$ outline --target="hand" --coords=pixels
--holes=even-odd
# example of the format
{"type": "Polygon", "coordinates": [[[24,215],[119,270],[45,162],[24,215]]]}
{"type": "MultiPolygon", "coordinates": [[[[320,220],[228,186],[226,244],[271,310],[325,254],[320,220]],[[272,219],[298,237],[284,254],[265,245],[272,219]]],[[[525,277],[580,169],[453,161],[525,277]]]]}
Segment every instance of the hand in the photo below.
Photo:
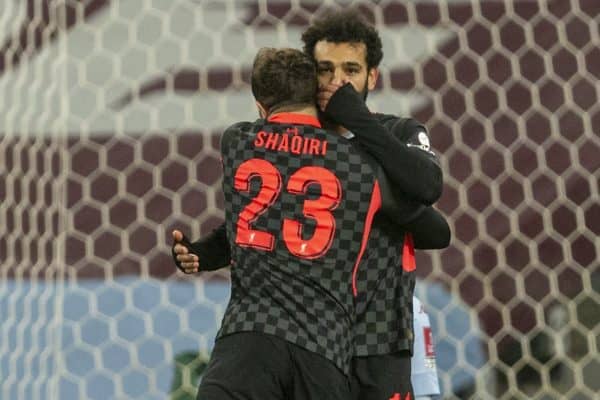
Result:
{"type": "Polygon", "coordinates": [[[181,271],[187,274],[196,273],[199,269],[199,260],[197,255],[191,254],[190,249],[186,246],[183,233],[178,230],[173,230],[172,234],[173,236],[174,244],[173,251],[175,252],[177,261],[180,262],[178,266],[181,271]]]}
{"type": "Polygon", "coordinates": [[[337,90],[345,84],[342,83],[331,83],[324,86],[320,86],[317,95],[317,103],[321,111],[324,112],[328,104],[330,99],[337,90]]]}

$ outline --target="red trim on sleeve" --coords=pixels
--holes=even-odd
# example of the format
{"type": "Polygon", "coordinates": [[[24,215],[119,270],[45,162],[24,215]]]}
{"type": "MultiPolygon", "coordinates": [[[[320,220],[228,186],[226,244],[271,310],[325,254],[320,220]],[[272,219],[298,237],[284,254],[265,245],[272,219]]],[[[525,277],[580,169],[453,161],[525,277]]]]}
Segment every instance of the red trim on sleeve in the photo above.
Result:
{"type": "Polygon", "coordinates": [[[414,247],[414,243],[413,239],[412,234],[407,232],[405,235],[404,240],[402,258],[402,266],[404,271],[409,272],[416,270],[416,265],[414,247]]]}
{"type": "Polygon", "coordinates": [[[356,262],[353,269],[352,280],[352,288],[354,297],[356,297],[358,293],[357,291],[356,280],[359,264],[361,260],[366,247],[372,224],[373,219],[376,212],[380,209],[382,202],[380,189],[378,181],[375,181],[369,209],[367,213],[361,246],[356,262]]]}
{"type": "Polygon", "coordinates": [[[304,114],[287,112],[283,112],[272,115],[267,118],[268,122],[294,124],[315,126],[313,127],[321,128],[321,125],[318,119],[314,116],[304,114]]]}

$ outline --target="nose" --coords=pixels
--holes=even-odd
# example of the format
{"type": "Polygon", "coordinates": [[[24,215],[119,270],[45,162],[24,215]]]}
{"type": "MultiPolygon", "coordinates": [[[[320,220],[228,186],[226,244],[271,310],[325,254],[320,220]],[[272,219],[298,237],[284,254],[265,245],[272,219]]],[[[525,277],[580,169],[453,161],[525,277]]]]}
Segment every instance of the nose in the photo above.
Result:
{"type": "Polygon", "coordinates": [[[347,77],[347,76],[341,68],[335,68],[333,76],[332,83],[336,84],[340,84],[342,85],[348,82],[347,77]]]}

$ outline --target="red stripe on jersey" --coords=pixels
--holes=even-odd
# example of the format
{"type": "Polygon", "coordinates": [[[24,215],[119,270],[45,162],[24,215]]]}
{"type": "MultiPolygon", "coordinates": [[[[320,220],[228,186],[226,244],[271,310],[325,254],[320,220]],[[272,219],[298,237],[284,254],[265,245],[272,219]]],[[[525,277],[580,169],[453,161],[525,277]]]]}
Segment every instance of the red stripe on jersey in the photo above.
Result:
{"type": "Polygon", "coordinates": [[[314,116],[306,114],[293,113],[285,112],[277,113],[267,118],[268,122],[282,123],[304,125],[308,125],[316,127],[321,129],[321,125],[318,119],[314,116]]]}
{"type": "MultiPolygon", "coordinates": [[[[401,395],[400,393],[396,393],[392,395],[389,400],[403,400],[401,395]]],[[[405,398],[403,399],[406,400],[411,400],[411,394],[409,393],[407,393],[405,398]]]]}
{"type": "Polygon", "coordinates": [[[415,271],[416,266],[413,237],[411,233],[406,233],[404,239],[403,251],[402,258],[402,262],[403,270],[407,272],[415,271]]]}
{"type": "Polygon", "coordinates": [[[381,207],[382,202],[380,189],[378,181],[375,181],[369,209],[367,213],[361,246],[356,262],[353,269],[352,280],[352,288],[354,297],[358,296],[357,295],[356,278],[359,264],[361,260],[366,247],[372,224],[373,218],[375,214],[381,207]]]}

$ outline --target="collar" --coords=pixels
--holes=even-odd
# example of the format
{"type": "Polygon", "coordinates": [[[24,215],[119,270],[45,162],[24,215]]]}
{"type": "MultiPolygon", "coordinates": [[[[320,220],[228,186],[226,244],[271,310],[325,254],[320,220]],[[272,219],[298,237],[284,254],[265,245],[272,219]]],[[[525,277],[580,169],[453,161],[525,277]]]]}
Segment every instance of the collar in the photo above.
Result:
{"type": "Polygon", "coordinates": [[[267,118],[268,122],[283,123],[303,125],[310,125],[321,129],[321,125],[319,121],[316,117],[305,114],[287,112],[278,113],[267,118]]]}

